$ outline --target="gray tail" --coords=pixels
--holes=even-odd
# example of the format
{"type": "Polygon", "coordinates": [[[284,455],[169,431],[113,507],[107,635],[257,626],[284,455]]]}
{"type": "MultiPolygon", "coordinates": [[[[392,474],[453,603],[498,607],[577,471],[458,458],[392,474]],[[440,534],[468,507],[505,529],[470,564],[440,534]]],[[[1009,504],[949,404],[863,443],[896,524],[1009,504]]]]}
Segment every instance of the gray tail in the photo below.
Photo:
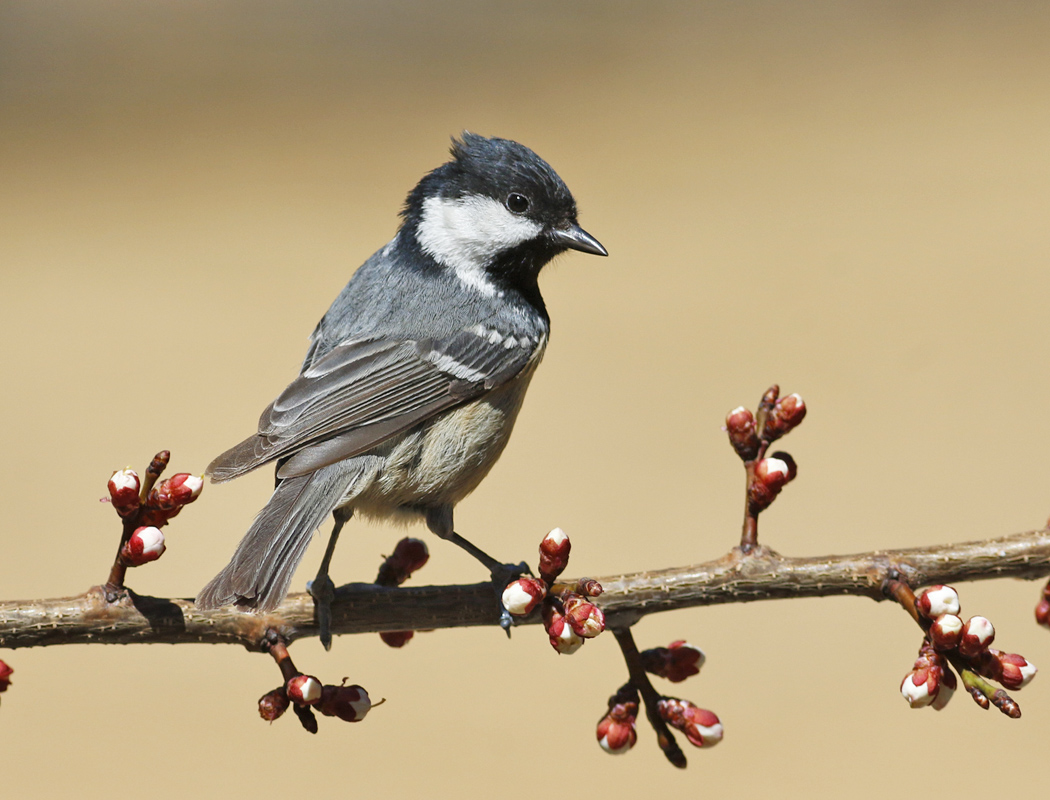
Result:
{"type": "Polygon", "coordinates": [[[292,577],[309,544],[313,534],[333,510],[352,482],[361,475],[361,467],[347,460],[321,469],[310,474],[282,480],[241,541],[229,564],[198,594],[195,602],[199,608],[208,609],[234,604],[239,607],[260,611],[272,610],[284,599],[292,577]]]}

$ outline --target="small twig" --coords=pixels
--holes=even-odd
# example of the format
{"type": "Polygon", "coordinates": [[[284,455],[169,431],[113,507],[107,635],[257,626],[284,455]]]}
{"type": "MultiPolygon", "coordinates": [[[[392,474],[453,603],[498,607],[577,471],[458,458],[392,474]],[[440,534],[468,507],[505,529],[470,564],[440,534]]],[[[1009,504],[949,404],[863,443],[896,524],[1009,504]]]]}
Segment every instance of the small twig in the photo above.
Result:
{"type": "Polygon", "coordinates": [[[125,582],[128,565],[121,556],[124,547],[140,523],[144,508],[150,492],[169,463],[171,451],[163,450],[155,455],[148,467],[139,493],[140,503],[139,509],[129,516],[123,519],[122,535],[117,550],[116,556],[108,579],[103,588],[110,603],[116,601],[125,588],[125,582]]]}
{"type": "Polygon", "coordinates": [[[687,764],[686,757],[671,733],[666,723],[658,714],[658,706],[661,696],[652,685],[642,663],[642,659],[635,642],[630,627],[619,628],[612,631],[619,645],[627,667],[631,683],[641,696],[645,706],[646,715],[657,736],[658,744],[670,763],[679,768],[685,768],[687,764]]]}

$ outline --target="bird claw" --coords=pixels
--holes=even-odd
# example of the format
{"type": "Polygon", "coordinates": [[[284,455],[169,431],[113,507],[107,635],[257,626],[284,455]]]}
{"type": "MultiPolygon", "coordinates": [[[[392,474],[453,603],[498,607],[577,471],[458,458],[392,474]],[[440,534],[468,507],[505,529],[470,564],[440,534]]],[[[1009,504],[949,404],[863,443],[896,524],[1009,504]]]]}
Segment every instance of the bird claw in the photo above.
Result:
{"type": "Polygon", "coordinates": [[[331,604],[335,597],[335,587],[329,576],[325,575],[317,578],[307,584],[307,590],[314,599],[316,615],[319,628],[319,638],[325,650],[330,651],[332,642],[331,625],[332,616],[331,611],[331,604]]]}

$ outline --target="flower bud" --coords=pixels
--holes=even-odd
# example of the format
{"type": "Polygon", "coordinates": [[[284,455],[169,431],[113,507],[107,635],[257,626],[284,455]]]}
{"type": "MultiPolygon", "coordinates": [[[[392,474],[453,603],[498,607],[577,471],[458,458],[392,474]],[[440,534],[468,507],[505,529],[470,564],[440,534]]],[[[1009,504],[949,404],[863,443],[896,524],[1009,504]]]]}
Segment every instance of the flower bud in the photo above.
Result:
{"type": "Polygon", "coordinates": [[[1038,625],[1045,627],[1050,627],[1050,598],[1044,597],[1040,599],[1035,609],[1035,618],[1038,625]]]}
{"type": "Polygon", "coordinates": [[[426,544],[421,540],[409,537],[403,537],[397,544],[392,554],[386,558],[379,570],[375,583],[382,586],[398,586],[402,584],[416,571],[424,566],[430,557],[426,544]]]}
{"type": "Polygon", "coordinates": [[[921,614],[930,619],[935,619],[943,614],[953,614],[958,615],[960,608],[959,597],[954,588],[944,585],[935,585],[928,588],[920,594],[916,602],[916,607],[921,614]]]}
{"type": "Polygon", "coordinates": [[[573,654],[583,645],[584,639],[579,636],[568,622],[564,614],[557,610],[551,603],[544,607],[544,627],[548,634],[551,646],[560,654],[573,654]]]}
{"type": "Polygon", "coordinates": [[[393,648],[402,648],[408,641],[412,639],[414,635],[414,631],[387,631],[379,634],[382,641],[389,646],[393,648]]]}
{"type": "Polygon", "coordinates": [[[502,595],[502,602],[509,614],[517,616],[523,616],[532,612],[545,598],[547,591],[547,586],[545,582],[528,576],[524,576],[508,584],[502,595]]]}
{"type": "Polygon", "coordinates": [[[964,625],[961,632],[961,637],[958,647],[959,653],[967,658],[972,658],[988,648],[994,639],[995,632],[991,622],[982,616],[972,616],[964,625]]]}
{"type": "Polygon", "coordinates": [[[320,698],[316,705],[316,709],[326,716],[335,716],[347,722],[354,722],[361,721],[373,706],[365,689],[358,685],[345,686],[345,677],[344,682],[341,686],[325,685],[322,690],[320,698]]]}
{"type": "Polygon", "coordinates": [[[912,708],[919,708],[933,703],[937,698],[943,684],[942,679],[945,672],[945,663],[943,657],[928,647],[924,645],[910,672],[906,675],[901,684],[900,690],[902,695],[909,703],[912,708]]]}
{"type": "Polygon", "coordinates": [[[998,680],[1007,690],[1019,690],[1030,682],[1037,672],[1037,668],[1022,656],[1018,654],[998,653],[997,657],[1001,667],[1001,674],[998,680]]]}
{"type": "Polygon", "coordinates": [[[708,747],[713,746],[722,740],[724,733],[723,727],[718,717],[711,711],[697,707],[688,700],[673,698],[663,698],[658,702],[657,709],[661,718],[671,726],[683,732],[692,745],[699,747],[708,747]]]}
{"type": "Polygon", "coordinates": [[[317,678],[302,673],[291,678],[286,682],[285,689],[287,695],[290,700],[298,705],[314,705],[320,700],[322,693],[322,686],[317,678]]]}
{"type": "Polygon", "coordinates": [[[135,512],[139,507],[140,479],[136,472],[130,469],[115,471],[108,482],[107,486],[113,507],[121,517],[126,517],[135,512]]]}
{"type": "Polygon", "coordinates": [[[539,548],[540,557],[539,562],[539,571],[541,578],[549,583],[553,583],[565,568],[568,562],[571,546],[570,540],[561,528],[554,528],[544,538],[541,542],[539,548]]]}
{"type": "Polygon", "coordinates": [[[768,414],[762,436],[766,440],[771,442],[786,434],[800,423],[806,414],[806,406],[799,394],[795,393],[777,400],[768,414]]]}
{"type": "Polygon", "coordinates": [[[757,455],[761,444],[757,435],[755,418],[752,412],[741,405],[733,410],[726,417],[725,428],[732,446],[740,458],[745,461],[752,461],[757,455]]]}
{"type": "Polygon", "coordinates": [[[783,487],[790,479],[790,466],[784,459],[769,457],[756,462],[754,469],[754,479],[748,487],[749,508],[752,514],[758,513],[768,507],[783,487]]]}
{"type": "Polygon", "coordinates": [[[290,702],[283,686],[269,692],[261,697],[258,702],[260,716],[265,720],[271,723],[280,717],[286,711],[289,706],[290,702]]]}
{"type": "Polygon", "coordinates": [[[575,633],[579,636],[586,639],[596,637],[605,630],[605,616],[601,609],[575,595],[571,595],[564,602],[566,618],[575,633]]]}
{"type": "Polygon", "coordinates": [[[11,683],[11,676],[14,670],[7,664],[4,661],[0,660],[0,693],[5,692],[11,683]]]}
{"type": "Polygon", "coordinates": [[[608,753],[616,755],[625,753],[633,747],[637,740],[636,721],[638,710],[637,703],[629,702],[614,705],[604,717],[598,723],[596,732],[599,745],[608,753]]]}
{"type": "Polygon", "coordinates": [[[964,625],[960,617],[953,614],[942,614],[932,622],[929,632],[931,641],[935,648],[942,651],[950,650],[958,646],[962,637],[964,625]]]}
{"type": "Polygon", "coordinates": [[[693,675],[698,674],[705,661],[705,655],[700,649],[687,643],[683,639],[671,643],[667,648],[652,648],[641,653],[643,666],[649,672],[674,682],[680,682],[693,675]]]}
{"type": "Polygon", "coordinates": [[[163,534],[157,527],[145,526],[136,529],[121,550],[121,559],[127,566],[137,567],[158,559],[165,551],[166,547],[163,534]]]}

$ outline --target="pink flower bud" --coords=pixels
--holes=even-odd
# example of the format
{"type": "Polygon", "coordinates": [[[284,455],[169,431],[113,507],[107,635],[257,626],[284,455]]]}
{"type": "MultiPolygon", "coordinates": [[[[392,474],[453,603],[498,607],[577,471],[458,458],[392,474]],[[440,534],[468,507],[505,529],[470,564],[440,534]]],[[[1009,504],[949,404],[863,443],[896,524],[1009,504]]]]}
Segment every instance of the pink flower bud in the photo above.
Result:
{"type": "Polygon", "coordinates": [[[723,727],[718,717],[711,711],[697,707],[689,701],[676,698],[663,698],[658,702],[657,709],[661,718],[671,726],[683,732],[692,745],[699,747],[708,747],[713,746],[722,740],[724,733],[723,727]]]}
{"type": "Polygon", "coordinates": [[[922,592],[916,602],[916,607],[922,615],[930,619],[935,619],[944,614],[953,614],[958,615],[960,608],[958,593],[952,587],[944,585],[934,585],[922,592]]]}
{"type": "Polygon", "coordinates": [[[129,469],[115,471],[108,482],[107,486],[113,507],[121,517],[126,517],[135,512],[139,507],[139,501],[140,481],[136,471],[129,469]]]}
{"type": "Polygon", "coordinates": [[[11,676],[14,670],[7,664],[4,661],[0,660],[0,693],[5,692],[11,683],[10,675],[11,676]]]}
{"type": "Polygon", "coordinates": [[[566,619],[574,632],[579,636],[585,639],[594,638],[605,630],[605,616],[601,609],[575,595],[572,595],[564,601],[566,619]]]}
{"type": "Polygon", "coordinates": [[[732,446],[740,458],[745,461],[751,461],[756,457],[761,444],[757,435],[755,418],[752,412],[741,405],[733,410],[726,417],[725,428],[732,446]]]}
{"type": "Polygon", "coordinates": [[[165,551],[166,547],[163,533],[157,527],[145,526],[136,529],[121,549],[121,558],[127,566],[137,567],[158,559],[165,551]]]}
{"type": "Polygon", "coordinates": [[[357,722],[362,720],[370,710],[372,704],[368,694],[364,688],[358,685],[346,686],[344,677],[344,685],[337,686],[331,685],[325,685],[322,690],[320,698],[316,705],[316,709],[325,715],[337,717],[348,722],[357,722]]]}
{"type": "Polygon", "coordinates": [[[540,555],[539,566],[539,571],[541,578],[549,583],[553,583],[565,568],[568,562],[571,546],[570,540],[561,528],[554,528],[540,543],[539,551],[540,555]]]}
{"type": "Polygon", "coordinates": [[[599,721],[596,732],[599,745],[608,753],[616,755],[625,753],[633,747],[637,740],[636,725],[636,720],[638,709],[637,703],[630,702],[613,706],[605,716],[599,721]]]}
{"type": "Polygon", "coordinates": [[[932,649],[928,644],[924,643],[911,671],[903,679],[900,689],[902,695],[912,708],[919,708],[934,703],[943,686],[943,676],[948,671],[944,657],[932,649]]]}
{"type": "Polygon", "coordinates": [[[261,697],[258,703],[260,716],[265,720],[271,723],[280,717],[286,711],[289,706],[290,702],[283,686],[269,692],[261,697]]]}
{"type": "Polygon", "coordinates": [[[204,483],[202,478],[185,473],[180,473],[162,481],[151,491],[147,500],[147,506],[165,511],[171,511],[193,502],[201,493],[204,483]]]}
{"type": "Polygon", "coordinates": [[[683,639],[671,643],[667,648],[654,648],[642,652],[642,661],[645,669],[649,672],[674,682],[680,682],[693,675],[698,674],[705,661],[705,655],[700,649],[687,643],[683,639]]]}
{"type": "Polygon", "coordinates": [[[754,469],[754,479],[748,487],[748,496],[751,513],[757,513],[767,508],[791,477],[791,468],[788,462],[780,458],[769,457],[756,462],[754,469]]]}
{"type": "Polygon", "coordinates": [[[290,700],[298,705],[314,705],[321,699],[322,691],[322,686],[316,677],[300,674],[291,678],[286,682],[285,689],[287,695],[290,700]]]}
{"type": "Polygon", "coordinates": [[[379,571],[375,583],[382,586],[398,586],[402,584],[416,571],[423,567],[429,559],[429,553],[426,544],[421,540],[409,537],[403,537],[397,544],[392,554],[386,558],[379,571]]]}
{"type": "Polygon", "coordinates": [[[774,441],[787,433],[799,424],[806,415],[806,407],[801,397],[796,393],[777,400],[767,417],[766,423],[762,433],[763,438],[770,442],[774,441]]]}
{"type": "Polygon", "coordinates": [[[524,616],[532,612],[545,598],[547,591],[547,586],[545,582],[531,577],[525,576],[508,584],[502,595],[502,602],[508,613],[517,616],[524,616]]]}
{"type": "Polygon", "coordinates": [[[1001,675],[998,680],[1007,690],[1019,690],[1030,682],[1037,672],[1037,668],[1021,655],[1017,654],[999,653],[998,660],[1001,666],[1001,675]]]}
{"type": "Polygon", "coordinates": [[[958,647],[959,653],[967,658],[972,658],[988,648],[994,639],[995,633],[994,628],[989,620],[981,616],[972,616],[964,625],[961,632],[961,637],[958,647]]]}
{"type": "Polygon", "coordinates": [[[936,649],[944,651],[952,649],[958,646],[962,637],[964,625],[960,617],[953,614],[942,614],[932,622],[929,632],[931,641],[936,649]]]}
{"type": "Polygon", "coordinates": [[[544,610],[544,627],[548,634],[551,646],[560,654],[573,654],[582,646],[585,640],[576,633],[568,622],[565,616],[552,605],[545,605],[544,610]]]}
{"type": "Polygon", "coordinates": [[[382,641],[389,646],[393,648],[402,648],[408,641],[412,639],[414,635],[414,631],[390,631],[388,632],[382,632],[379,634],[382,641]]]}

